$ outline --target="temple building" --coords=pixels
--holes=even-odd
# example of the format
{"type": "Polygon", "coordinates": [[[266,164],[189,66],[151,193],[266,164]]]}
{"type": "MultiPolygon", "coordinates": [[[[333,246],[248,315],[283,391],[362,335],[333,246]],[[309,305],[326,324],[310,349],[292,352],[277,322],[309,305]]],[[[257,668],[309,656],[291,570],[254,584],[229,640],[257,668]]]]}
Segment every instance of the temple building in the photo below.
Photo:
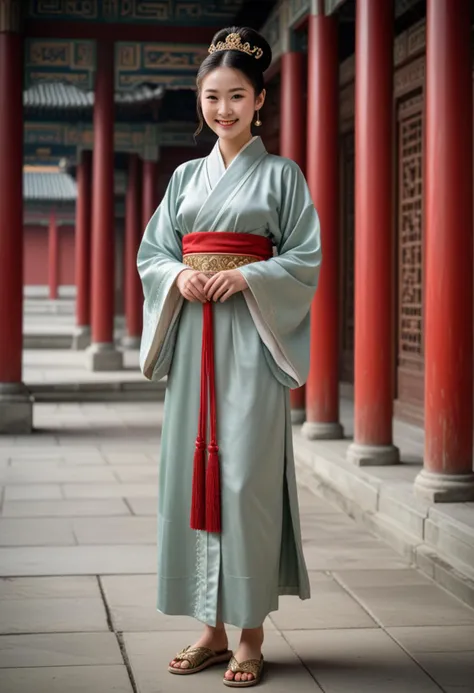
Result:
{"type": "Polygon", "coordinates": [[[215,32],[224,26],[247,25],[262,31],[273,49],[273,62],[266,75],[268,93],[259,130],[268,151],[294,159],[304,171],[321,221],[323,260],[318,290],[312,308],[311,368],[307,386],[292,392],[293,417],[309,440],[343,438],[339,409],[341,395],[354,401],[354,439],[347,452],[347,461],[355,466],[400,464],[399,452],[393,441],[394,418],[425,429],[424,466],[413,483],[416,494],[432,501],[474,501],[473,444],[473,207],[472,0],[241,0],[213,1],[76,0],[0,0],[0,413],[0,432],[31,431],[33,401],[22,379],[22,306],[25,295],[74,296],[76,308],[75,348],[84,350],[84,367],[97,371],[121,369],[124,348],[136,348],[140,340],[142,295],[136,268],[136,253],[144,227],[159,202],[173,170],[184,160],[207,155],[216,139],[208,130],[196,138],[195,75],[215,32]],[[114,316],[121,311],[125,315],[126,337],[119,345],[114,335],[114,316]]]}

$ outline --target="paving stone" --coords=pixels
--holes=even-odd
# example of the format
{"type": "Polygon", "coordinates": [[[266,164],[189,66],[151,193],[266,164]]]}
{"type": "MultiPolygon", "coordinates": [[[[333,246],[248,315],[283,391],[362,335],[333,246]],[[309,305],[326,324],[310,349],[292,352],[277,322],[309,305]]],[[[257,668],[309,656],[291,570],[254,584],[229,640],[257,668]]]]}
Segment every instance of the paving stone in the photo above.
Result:
{"type": "Polygon", "coordinates": [[[57,484],[38,484],[33,485],[29,484],[15,485],[9,485],[5,487],[5,493],[4,497],[5,501],[30,500],[39,500],[46,499],[59,500],[63,498],[61,486],[57,484]]]}
{"type": "Polygon", "coordinates": [[[115,466],[116,465],[121,465],[130,466],[132,463],[137,465],[154,464],[155,460],[147,453],[139,452],[129,453],[131,452],[106,452],[104,456],[108,464],[115,466]]]}
{"type": "Polygon", "coordinates": [[[0,690],[8,693],[133,693],[125,665],[114,665],[112,666],[81,666],[4,669],[0,670],[0,690]]]}
{"type": "Polygon", "coordinates": [[[386,545],[368,534],[366,529],[357,524],[350,518],[341,512],[337,513],[306,513],[303,509],[301,512],[301,527],[304,541],[308,545],[322,546],[327,545],[346,545],[349,539],[349,543],[355,542],[366,547],[378,546],[383,545],[386,549],[386,545]]]}
{"type": "Polygon", "coordinates": [[[69,499],[82,498],[87,498],[91,499],[100,498],[109,499],[107,498],[141,497],[156,497],[158,489],[156,484],[129,484],[116,482],[115,484],[102,484],[98,483],[92,484],[65,484],[63,488],[65,497],[69,499]]]}
{"type": "Polygon", "coordinates": [[[388,693],[438,693],[440,689],[404,651],[381,629],[345,629],[343,630],[285,631],[284,636],[302,661],[308,668],[325,693],[372,693],[381,691],[388,693]]]}
{"type": "Polygon", "coordinates": [[[4,503],[2,513],[3,517],[52,517],[109,516],[119,516],[130,515],[130,511],[122,499],[102,499],[90,500],[82,499],[80,500],[69,500],[55,501],[51,500],[29,501],[9,501],[4,503]]]}
{"type": "Polygon", "coordinates": [[[138,516],[157,516],[157,498],[135,498],[129,497],[127,499],[127,503],[131,509],[134,514],[138,516]]]}
{"type": "Polygon", "coordinates": [[[2,614],[0,622],[0,633],[26,633],[88,631],[108,631],[106,614],[102,600],[98,598],[89,599],[83,598],[66,599],[57,597],[58,598],[21,600],[15,599],[2,601],[2,614]]]}
{"type": "Polygon", "coordinates": [[[89,452],[82,455],[78,455],[76,450],[74,454],[70,453],[56,458],[46,459],[39,459],[30,457],[26,458],[9,457],[9,465],[13,468],[20,469],[25,472],[28,472],[35,469],[59,469],[70,466],[75,467],[106,466],[107,464],[104,458],[99,455],[95,456],[91,456],[89,452]]]}
{"type": "Polygon", "coordinates": [[[342,514],[340,509],[330,503],[320,496],[315,494],[307,488],[300,485],[298,488],[298,504],[301,510],[309,514],[317,513],[318,514],[331,514],[340,517],[347,517],[342,514]]]}
{"type": "Polygon", "coordinates": [[[153,463],[150,463],[146,465],[142,465],[118,466],[114,471],[115,476],[119,481],[128,483],[141,482],[147,482],[153,484],[157,484],[158,476],[158,466],[153,463]]]}
{"type": "Polygon", "coordinates": [[[13,437],[13,445],[18,449],[30,449],[34,450],[40,448],[56,448],[58,445],[58,439],[56,435],[47,435],[43,433],[36,432],[34,435],[22,435],[13,437]]]}
{"type": "Polygon", "coordinates": [[[16,599],[20,600],[66,598],[100,598],[100,592],[99,585],[96,577],[87,576],[63,577],[26,577],[0,578],[0,600],[7,600],[16,599]]]}
{"type": "Polygon", "coordinates": [[[41,518],[29,519],[12,519],[0,518],[0,546],[33,546],[38,545],[42,546],[55,545],[73,545],[76,543],[71,524],[63,519],[45,519],[41,518]]]}
{"type": "Polygon", "coordinates": [[[362,542],[354,542],[350,544],[344,544],[342,540],[336,547],[332,541],[328,541],[326,546],[304,545],[304,552],[309,570],[326,570],[363,569],[392,568],[390,569],[406,568],[408,563],[391,549],[387,547],[381,542],[367,540],[368,545],[364,546],[362,542]]]}
{"type": "Polygon", "coordinates": [[[413,584],[405,585],[389,584],[381,586],[350,586],[352,592],[359,601],[385,626],[414,626],[474,624],[474,611],[450,595],[441,588],[434,584],[413,584]]]}
{"type": "MultiPolygon", "coordinates": [[[[469,652],[474,653],[474,625],[470,626],[459,626],[455,625],[451,626],[442,626],[392,627],[388,629],[389,634],[398,641],[412,654],[442,652],[440,653],[453,652],[469,652]]],[[[474,658],[474,654],[470,655],[474,658]]]]}
{"type": "Polygon", "coordinates": [[[45,468],[38,464],[36,468],[9,467],[7,470],[0,470],[0,483],[5,484],[11,484],[24,483],[29,484],[34,483],[39,484],[48,483],[65,484],[75,482],[83,483],[110,482],[115,481],[114,472],[107,466],[96,466],[90,465],[85,467],[73,466],[66,466],[53,469],[47,467],[45,468]]]}
{"type": "MultiPolygon", "coordinates": [[[[196,632],[185,632],[137,633],[124,633],[125,645],[139,693],[157,693],[158,691],[178,693],[189,693],[190,687],[189,677],[168,674],[167,667],[174,654],[196,640],[196,632]]],[[[264,678],[262,682],[262,690],[266,689],[272,693],[286,693],[290,690],[296,690],[300,693],[321,693],[321,690],[282,637],[276,632],[267,632],[264,648],[264,655],[266,660],[264,678]]],[[[207,693],[220,693],[224,690],[222,682],[226,664],[221,664],[199,673],[199,681],[193,684],[194,690],[207,693]]],[[[230,633],[230,648],[235,649],[238,643],[238,632],[230,633]]]]}
{"type": "Polygon", "coordinates": [[[416,656],[417,660],[435,679],[442,687],[452,686],[457,691],[459,686],[465,686],[469,690],[474,690],[474,657],[473,652],[446,652],[438,653],[418,653],[416,656]]]}
{"type": "Polygon", "coordinates": [[[7,576],[28,575],[86,575],[109,574],[156,573],[156,547],[149,545],[119,545],[113,546],[85,546],[0,548],[0,563],[3,575],[7,576]]]}
{"type": "Polygon", "coordinates": [[[311,587],[312,595],[310,601],[288,596],[280,597],[280,609],[270,615],[274,624],[281,630],[296,629],[294,630],[309,629],[360,628],[364,627],[373,628],[375,624],[372,618],[336,583],[329,576],[324,576],[324,581],[320,576],[318,580],[311,579],[311,587]]]}
{"type": "MultiPolygon", "coordinates": [[[[150,544],[155,545],[157,540],[157,527],[156,518],[138,517],[118,517],[114,518],[89,518],[75,519],[72,524],[75,535],[79,544],[150,544]]],[[[1,523],[0,525],[0,537],[1,535],[1,523]]]]}
{"type": "Polygon", "coordinates": [[[363,587],[385,587],[411,585],[423,585],[432,586],[434,583],[417,570],[410,568],[393,571],[389,569],[369,570],[357,570],[353,571],[339,570],[335,573],[336,577],[350,588],[363,587]]]}
{"type": "Polygon", "coordinates": [[[8,635],[0,636],[0,668],[46,667],[69,666],[107,665],[124,664],[115,633],[49,633],[18,635],[8,635]]]}

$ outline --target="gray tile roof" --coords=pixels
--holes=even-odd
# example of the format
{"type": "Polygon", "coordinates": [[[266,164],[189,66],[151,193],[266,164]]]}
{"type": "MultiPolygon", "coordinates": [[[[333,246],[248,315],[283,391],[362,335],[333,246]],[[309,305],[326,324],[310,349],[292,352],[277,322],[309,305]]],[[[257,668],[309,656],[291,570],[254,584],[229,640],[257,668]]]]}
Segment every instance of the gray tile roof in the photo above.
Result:
{"type": "Polygon", "coordinates": [[[29,201],[74,201],[77,196],[77,188],[75,180],[69,174],[56,172],[51,173],[47,172],[23,172],[23,199],[29,201]]]}
{"type": "MultiPolygon", "coordinates": [[[[43,84],[36,84],[23,92],[23,102],[25,107],[36,108],[58,108],[65,109],[92,108],[94,101],[94,92],[86,92],[79,89],[73,85],[58,83],[45,83],[43,84]]],[[[164,88],[160,86],[153,88],[146,86],[142,86],[130,92],[116,92],[115,97],[115,103],[143,103],[161,99],[164,93],[164,88]]]]}

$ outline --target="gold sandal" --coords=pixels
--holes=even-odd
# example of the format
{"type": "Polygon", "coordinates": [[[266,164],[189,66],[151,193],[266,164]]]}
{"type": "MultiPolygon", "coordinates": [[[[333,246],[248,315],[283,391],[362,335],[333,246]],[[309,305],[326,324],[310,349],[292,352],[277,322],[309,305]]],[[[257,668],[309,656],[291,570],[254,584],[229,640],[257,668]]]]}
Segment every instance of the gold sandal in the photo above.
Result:
{"type": "Polygon", "coordinates": [[[227,670],[231,670],[234,674],[239,673],[253,674],[254,678],[255,679],[243,681],[228,680],[224,678],[223,681],[224,685],[231,687],[249,687],[257,685],[260,681],[262,676],[264,658],[262,654],[259,660],[255,659],[251,659],[240,663],[232,656],[227,670]]]}
{"type": "Polygon", "coordinates": [[[170,664],[168,670],[171,674],[186,675],[197,673],[215,664],[227,662],[232,658],[232,651],[228,650],[217,652],[208,648],[202,647],[191,648],[189,645],[174,657],[174,661],[188,661],[191,665],[187,668],[175,667],[170,664]]]}

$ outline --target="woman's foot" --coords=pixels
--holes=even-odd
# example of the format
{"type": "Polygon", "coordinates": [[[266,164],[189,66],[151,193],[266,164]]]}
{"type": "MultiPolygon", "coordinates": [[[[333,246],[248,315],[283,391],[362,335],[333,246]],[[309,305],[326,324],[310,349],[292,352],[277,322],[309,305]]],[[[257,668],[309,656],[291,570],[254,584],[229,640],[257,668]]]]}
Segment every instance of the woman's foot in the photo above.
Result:
{"type": "MultiPolygon", "coordinates": [[[[262,627],[251,629],[243,629],[239,646],[234,656],[237,662],[241,663],[247,660],[259,660],[261,656],[261,651],[264,639],[264,634],[263,625],[262,627]]],[[[250,673],[238,673],[234,674],[231,670],[227,670],[224,677],[228,681],[250,681],[254,679],[254,675],[250,673]]]]}
{"type": "MultiPolygon", "coordinates": [[[[195,642],[192,648],[199,647],[203,647],[208,648],[217,653],[227,650],[228,646],[228,640],[224,624],[220,624],[214,628],[206,625],[204,632],[199,640],[195,642]]],[[[186,669],[190,667],[190,662],[185,660],[179,661],[174,659],[170,663],[170,667],[186,669]]]]}

